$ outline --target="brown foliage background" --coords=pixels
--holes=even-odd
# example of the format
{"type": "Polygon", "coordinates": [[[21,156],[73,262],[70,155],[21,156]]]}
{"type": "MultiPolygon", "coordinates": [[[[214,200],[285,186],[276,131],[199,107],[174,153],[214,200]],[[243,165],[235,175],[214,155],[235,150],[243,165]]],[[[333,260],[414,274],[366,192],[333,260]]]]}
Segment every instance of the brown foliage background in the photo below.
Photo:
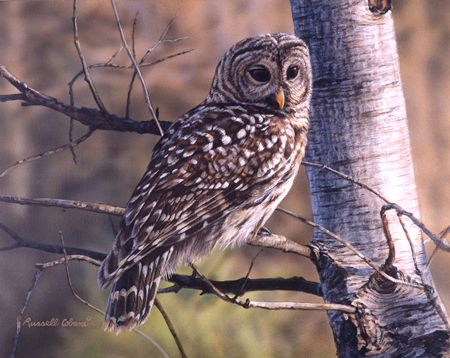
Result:
{"type": "MultiPolygon", "coordinates": [[[[393,11],[396,29],[423,222],[436,233],[450,224],[450,100],[450,3],[446,0],[396,0],[393,11]]],[[[172,121],[203,100],[207,93],[218,60],[228,47],[244,37],[267,32],[293,32],[289,1],[285,0],[238,0],[222,1],[185,0],[168,37],[189,37],[180,43],[159,45],[150,61],[184,50],[195,49],[190,53],[143,70],[154,106],[159,107],[161,119],[172,121]]],[[[335,357],[334,343],[325,313],[245,310],[190,291],[161,296],[161,301],[172,319],[189,356],[278,357],[335,357]]],[[[156,137],[125,133],[97,132],[89,140],[75,149],[78,165],[74,163],[68,151],[21,166],[0,179],[0,194],[29,197],[44,197],[105,202],[124,206],[147,165],[156,137]]],[[[81,68],[73,42],[71,1],[0,2],[0,60],[13,74],[33,88],[68,103],[68,83],[81,68]]],[[[102,331],[102,317],[79,303],[69,292],[63,267],[45,271],[24,315],[34,321],[71,318],[78,322],[92,316],[87,328],[60,327],[23,328],[17,357],[115,357],[156,355],[156,350],[140,337],[129,332],[118,337],[102,331]]],[[[24,237],[49,244],[59,244],[59,229],[64,234],[66,245],[108,252],[115,236],[106,215],[38,207],[27,207],[0,203],[0,221],[24,237]]],[[[17,103],[0,103],[0,172],[15,161],[68,142],[68,118],[43,108],[22,107],[17,103]]],[[[16,318],[35,271],[34,264],[54,259],[55,255],[24,249],[0,253],[0,348],[8,356],[16,327],[16,318]]],[[[79,0],[78,10],[81,45],[88,64],[107,61],[121,44],[110,3],[106,0],[79,0]]],[[[138,57],[156,42],[179,7],[179,1],[117,0],[122,23],[129,42],[134,15],[139,11],[136,41],[138,57]]],[[[234,279],[244,276],[253,257],[260,251],[256,248],[244,247],[233,250],[217,251],[201,262],[200,269],[212,279],[234,279]]],[[[318,280],[314,267],[306,260],[266,249],[257,259],[251,277],[303,276],[311,280],[318,280]]],[[[91,75],[109,112],[123,115],[131,70],[94,69],[91,75]]],[[[69,263],[75,289],[86,300],[103,309],[106,303],[107,292],[100,291],[95,283],[96,268],[84,263],[69,263]]],[[[268,225],[272,231],[304,244],[313,236],[310,229],[277,212],[268,225]]],[[[281,206],[311,218],[306,176],[301,171],[296,186],[281,206]]],[[[142,329],[158,341],[171,356],[177,356],[176,347],[156,309],[142,329]]],[[[432,265],[433,275],[446,306],[450,307],[449,271],[448,258],[441,252],[432,265]]],[[[265,300],[317,302],[317,298],[299,293],[251,293],[252,299],[265,300]]],[[[86,84],[80,79],[75,86],[75,98],[77,106],[96,107],[86,84]]],[[[131,116],[137,120],[149,120],[140,89],[136,83],[131,116]]],[[[0,79],[0,94],[17,92],[5,81],[0,79]]],[[[1,247],[11,243],[8,236],[0,232],[1,247]]],[[[129,64],[124,52],[114,63],[129,64]]],[[[75,136],[83,134],[86,129],[76,124],[75,136]]]]}

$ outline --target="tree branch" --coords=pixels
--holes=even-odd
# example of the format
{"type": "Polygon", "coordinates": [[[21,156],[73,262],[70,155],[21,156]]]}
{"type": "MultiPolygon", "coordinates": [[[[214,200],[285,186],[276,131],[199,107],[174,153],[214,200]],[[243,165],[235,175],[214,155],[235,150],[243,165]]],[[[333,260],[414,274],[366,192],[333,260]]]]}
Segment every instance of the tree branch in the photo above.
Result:
{"type": "MultiPolygon", "coordinates": [[[[25,83],[19,80],[7,70],[5,66],[0,65],[0,77],[4,78],[12,85],[22,93],[20,94],[3,95],[0,99],[3,101],[18,100],[26,101],[22,105],[34,105],[43,106],[61,113],[74,119],[82,124],[94,129],[120,131],[121,132],[133,132],[141,134],[147,133],[150,134],[160,135],[159,130],[154,121],[137,121],[112,114],[107,115],[96,109],[81,107],[70,106],[60,101],[53,97],[43,94],[38,91],[31,88],[25,83]]],[[[166,131],[172,123],[165,121],[160,121],[161,128],[166,131]]]]}
{"type": "Polygon", "coordinates": [[[308,247],[287,239],[283,236],[270,233],[261,232],[253,239],[249,239],[247,242],[248,245],[268,248],[272,248],[280,250],[289,253],[293,253],[310,258],[312,253],[311,249],[308,247]]]}
{"type": "Polygon", "coordinates": [[[65,209],[76,209],[100,213],[113,215],[118,216],[122,216],[126,210],[124,208],[105,203],[99,202],[90,202],[70,200],[59,199],[41,198],[31,198],[17,197],[5,195],[0,195],[0,202],[4,202],[17,204],[22,205],[33,205],[51,207],[59,207],[65,209]]]}
{"type": "Polygon", "coordinates": [[[16,322],[16,329],[12,350],[10,356],[10,358],[14,358],[17,347],[18,342],[20,335],[22,324],[22,318],[28,304],[28,302],[37,285],[39,279],[43,271],[43,269],[42,268],[38,268],[33,278],[31,286],[26,295],[22,306],[17,317],[16,322]]]}
{"type": "Polygon", "coordinates": [[[4,177],[9,171],[13,169],[22,164],[37,160],[49,155],[54,154],[67,149],[70,148],[72,149],[90,137],[90,136],[94,131],[93,129],[89,129],[88,132],[76,140],[65,144],[53,149],[48,150],[42,153],[26,158],[16,162],[10,166],[0,174],[0,178],[4,177]]]}
{"type": "MultiPolygon", "coordinates": [[[[73,0],[73,15],[72,19],[73,23],[74,41],[75,46],[82,64],[83,72],[85,76],[85,80],[88,84],[95,101],[101,112],[107,115],[109,114],[101,99],[99,94],[95,87],[95,86],[90,76],[89,72],[89,68],[87,64],[82,51],[78,33],[77,10],[77,0],[73,0]]],[[[108,115],[106,118],[109,119],[108,115]]]]}
{"type": "Polygon", "coordinates": [[[111,2],[114,12],[118,28],[122,41],[123,45],[125,48],[135,68],[135,70],[141,82],[144,93],[145,100],[148,108],[161,136],[164,134],[164,131],[160,124],[156,114],[151,103],[151,102],[140,68],[129,47],[127,43],[123,32],[118,13],[114,0],[111,0],[111,2]]]}
{"type": "Polygon", "coordinates": [[[283,309],[296,310],[334,310],[349,313],[355,313],[356,309],[355,307],[339,304],[321,304],[305,303],[283,302],[262,302],[246,300],[245,301],[235,297],[235,298],[230,297],[217,288],[197,269],[195,265],[191,264],[192,267],[197,275],[201,278],[211,291],[224,301],[236,304],[244,308],[261,308],[271,310],[279,310],[283,309]]]}
{"type": "MultiPolygon", "coordinates": [[[[0,229],[7,233],[15,242],[14,244],[4,247],[0,248],[0,251],[6,251],[17,248],[29,248],[36,249],[42,251],[59,254],[64,254],[64,249],[63,247],[56,245],[49,245],[25,239],[16,233],[12,230],[0,223],[0,229]]],[[[106,254],[94,251],[76,248],[68,247],[66,249],[67,254],[72,255],[84,255],[97,260],[103,261],[106,256],[106,254]]]]}
{"type": "MultiPolygon", "coordinates": [[[[237,294],[242,295],[248,292],[257,291],[274,291],[278,290],[287,291],[296,291],[303,292],[317,296],[322,297],[322,291],[320,283],[309,281],[301,277],[281,278],[247,279],[245,277],[235,280],[220,281],[210,280],[213,285],[223,293],[237,294]],[[245,287],[242,286],[245,281],[245,287]]],[[[177,292],[184,288],[200,290],[202,294],[210,294],[215,292],[201,279],[192,276],[182,275],[173,275],[165,280],[176,285],[157,291],[161,293],[177,292]]]]}

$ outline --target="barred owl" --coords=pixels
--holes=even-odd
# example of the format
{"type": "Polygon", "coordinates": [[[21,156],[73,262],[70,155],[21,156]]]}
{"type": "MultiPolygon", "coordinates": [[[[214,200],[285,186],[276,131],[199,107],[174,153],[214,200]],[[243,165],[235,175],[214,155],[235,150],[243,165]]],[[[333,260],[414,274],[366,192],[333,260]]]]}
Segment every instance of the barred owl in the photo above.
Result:
{"type": "Polygon", "coordinates": [[[175,121],[156,145],[147,171],[137,186],[127,206],[113,248],[101,265],[98,275],[98,284],[102,289],[113,283],[106,310],[104,329],[115,329],[117,334],[126,329],[130,330],[147,319],[151,311],[161,279],[171,275],[179,264],[194,262],[217,246],[224,247],[238,245],[255,236],[291,187],[305,150],[311,89],[311,76],[308,50],[303,41],[293,35],[281,33],[255,36],[240,41],[227,51],[218,64],[210,91],[205,101],[175,121]]]}

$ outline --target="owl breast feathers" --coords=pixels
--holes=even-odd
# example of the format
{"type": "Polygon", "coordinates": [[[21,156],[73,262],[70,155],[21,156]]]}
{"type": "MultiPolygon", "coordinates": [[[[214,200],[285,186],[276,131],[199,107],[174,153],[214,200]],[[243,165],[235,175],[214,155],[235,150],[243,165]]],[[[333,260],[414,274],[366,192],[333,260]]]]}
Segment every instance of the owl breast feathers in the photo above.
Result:
{"type": "Polygon", "coordinates": [[[248,38],[237,43],[227,51],[218,64],[210,92],[205,101],[175,121],[155,147],[148,169],[136,188],[129,202],[112,250],[102,264],[98,274],[98,284],[102,289],[113,283],[106,310],[104,328],[118,332],[144,323],[151,311],[161,279],[171,274],[179,264],[194,262],[217,246],[232,246],[240,244],[255,236],[289,190],[295,177],[305,150],[311,85],[309,57],[306,45],[297,37],[287,34],[268,34],[248,38]]]}

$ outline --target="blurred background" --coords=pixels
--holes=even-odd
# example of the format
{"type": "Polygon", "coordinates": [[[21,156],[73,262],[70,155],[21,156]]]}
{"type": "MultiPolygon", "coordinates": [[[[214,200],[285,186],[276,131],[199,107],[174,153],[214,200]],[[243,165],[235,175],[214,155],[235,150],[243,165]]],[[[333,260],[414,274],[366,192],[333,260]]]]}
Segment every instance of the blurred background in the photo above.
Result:
{"type": "MultiPolygon", "coordinates": [[[[435,233],[450,225],[450,163],[448,159],[450,150],[450,4],[447,0],[396,0],[393,9],[416,175],[423,222],[435,233]]],[[[293,32],[289,0],[240,0],[220,1],[185,0],[167,38],[188,37],[182,42],[159,44],[149,57],[147,63],[184,50],[194,51],[145,69],[144,73],[154,107],[159,107],[160,119],[172,121],[202,101],[208,92],[216,64],[224,52],[238,40],[256,34],[271,32],[293,32]]],[[[183,290],[178,293],[158,296],[171,319],[189,357],[336,357],[333,338],[326,314],[322,312],[244,310],[193,290],[183,290]]],[[[75,149],[77,161],[75,165],[69,150],[17,167],[0,180],[0,194],[27,197],[41,197],[104,202],[124,206],[147,166],[156,136],[96,131],[90,138],[75,149]]],[[[0,1],[0,61],[10,72],[33,88],[68,103],[68,84],[81,68],[73,41],[72,22],[72,1],[0,1]]],[[[149,343],[135,333],[125,332],[118,337],[102,330],[103,317],[75,299],[70,292],[62,265],[44,271],[23,316],[35,322],[56,319],[90,320],[87,327],[23,327],[16,357],[160,357],[160,353],[149,343]]],[[[0,221],[25,238],[59,246],[61,230],[66,245],[104,252],[110,251],[119,219],[88,212],[0,203],[0,221]]],[[[0,172],[16,161],[61,145],[68,141],[69,119],[45,108],[20,106],[19,102],[0,103],[0,172]]],[[[9,356],[16,327],[16,319],[35,272],[35,263],[51,261],[58,256],[28,249],[0,252],[0,356],[9,356]]],[[[107,62],[119,48],[121,43],[109,0],[80,0],[77,4],[81,46],[88,64],[107,62]]],[[[137,13],[135,46],[138,59],[154,45],[180,6],[179,1],[149,0],[116,1],[122,24],[130,44],[132,24],[137,13]]],[[[251,278],[302,276],[310,280],[318,281],[314,266],[304,258],[265,249],[255,262],[251,278]]],[[[252,260],[260,250],[253,247],[243,247],[232,250],[216,251],[201,262],[199,269],[211,279],[235,279],[245,276],[252,260]]],[[[131,70],[101,69],[91,70],[91,75],[109,112],[124,116],[131,70]]],[[[101,291],[96,284],[97,268],[87,263],[70,262],[69,266],[75,291],[84,299],[104,310],[109,290],[101,291]]],[[[286,216],[276,213],[267,225],[272,231],[306,245],[312,237],[312,229],[286,216]]],[[[179,356],[176,345],[156,308],[142,330],[157,341],[171,357],[179,356]]],[[[305,174],[302,168],[296,185],[281,206],[312,218],[305,174]]],[[[446,307],[450,309],[450,293],[448,256],[440,252],[430,268],[446,307]]],[[[300,293],[278,292],[245,294],[252,300],[272,301],[321,302],[319,298],[300,293]]],[[[133,89],[131,117],[136,120],[148,120],[150,116],[143,100],[142,92],[137,81],[133,89]]],[[[74,85],[76,106],[96,107],[86,84],[81,77],[74,85]]],[[[0,77],[0,94],[18,92],[0,77]]],[[[113,63],[129,65],[129,61],[122,50],[113,63]]],[[[13,240],[0,231],[0,246],[10,245],[13,240]]],[[[76,123],[73,136],[80,137],[87,129],[76,123]]],[[[183,268],[178,273],[190,274],[190,270],[183,268]]],[[[430,253],[434,247],[427,243],[427,249],[430,253]]]]}

